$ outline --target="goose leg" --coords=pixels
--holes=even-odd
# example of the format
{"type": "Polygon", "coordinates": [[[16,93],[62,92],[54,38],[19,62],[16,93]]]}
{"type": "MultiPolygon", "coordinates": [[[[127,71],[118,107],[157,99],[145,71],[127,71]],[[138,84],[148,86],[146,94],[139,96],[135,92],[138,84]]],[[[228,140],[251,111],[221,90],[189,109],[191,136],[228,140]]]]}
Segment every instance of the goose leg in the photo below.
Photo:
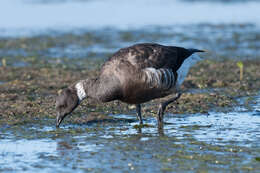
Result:
{"type": "Polygon", "coordinates": [[[140,104],[136,104],[136,111],[137,115],[136,113],[138,120],[139,118],[139,123],[142,124],[143,124],[143,122],[141,114],[141,105],[140,104]]]}
{"type": "Polygon", "coordinates": [[[167,106],[168,105],[173,102],[177,100],[179,97],[180,99],[181,93],[177,93],[176,96],[164,102],[160,103],[157,116],[158,125],[158,129],[163,129],[163,120],[164,112],[167,106]]]}

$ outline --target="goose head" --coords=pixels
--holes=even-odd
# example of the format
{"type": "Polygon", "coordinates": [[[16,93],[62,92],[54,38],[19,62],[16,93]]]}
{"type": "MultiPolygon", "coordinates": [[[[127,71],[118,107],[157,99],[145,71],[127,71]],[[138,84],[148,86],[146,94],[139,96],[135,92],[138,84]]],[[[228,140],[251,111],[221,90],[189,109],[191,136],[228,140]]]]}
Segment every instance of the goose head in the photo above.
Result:
{"type": "Polygon", "coordinates": [[[64,118],[72,112],[79,104],[79,99],[77,95],[77,91],[75,89],[69,88],[65,88],[67,89],[63,89],[56,98],[56,102],[55,106],[57,115],[56,120],[56,127],[59,127],[64,118]]]}

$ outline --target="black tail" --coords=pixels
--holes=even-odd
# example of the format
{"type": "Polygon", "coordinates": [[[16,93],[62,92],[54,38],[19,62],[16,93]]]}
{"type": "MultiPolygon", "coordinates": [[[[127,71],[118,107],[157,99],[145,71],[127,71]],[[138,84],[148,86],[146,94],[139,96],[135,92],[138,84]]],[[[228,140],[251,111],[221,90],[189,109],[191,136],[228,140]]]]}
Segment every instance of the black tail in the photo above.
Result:
{"type": "Polygon", "coordinates": [[[198,52],[207,52],[204,50],[195,49],[191,48],[192,49],[187,49],[189,50],[191,54],[198,52]]]}

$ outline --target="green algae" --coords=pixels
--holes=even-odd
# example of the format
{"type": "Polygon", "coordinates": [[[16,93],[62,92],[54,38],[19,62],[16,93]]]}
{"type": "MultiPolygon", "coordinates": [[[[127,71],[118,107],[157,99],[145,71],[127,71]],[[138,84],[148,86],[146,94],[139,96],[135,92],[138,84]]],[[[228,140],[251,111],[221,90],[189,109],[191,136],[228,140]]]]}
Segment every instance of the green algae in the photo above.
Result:
{"type": "Polygon", "coordinates": [[[260,162],[260,157],[256,157],[255,160],[260,162]]]}
{"type": "Polygon", "coordinates": [[[137,124],[132,127],[136,129],[144,128],[155,127],[153,125],[147,124],[137,124]]]}
{"type": "Polygon", "coordinates": [[[200,125],[195,125],[191,126],[180,126],[180,128],[187,128],[191,130],[197,130],[203,128],[209,128],[213,126],[211,125],[202,126],[200,125]]]}

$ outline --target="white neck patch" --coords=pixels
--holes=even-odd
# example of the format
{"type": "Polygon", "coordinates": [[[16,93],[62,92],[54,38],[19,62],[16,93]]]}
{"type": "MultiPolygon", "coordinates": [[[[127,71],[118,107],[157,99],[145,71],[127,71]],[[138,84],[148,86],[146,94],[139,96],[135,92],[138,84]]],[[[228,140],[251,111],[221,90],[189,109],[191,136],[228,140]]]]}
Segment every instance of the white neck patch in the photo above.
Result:
{"type": "Polygon", "coordinates": [[[203,60],[196,54],[192,54],[191,56],[184,60],[183,64],[181,66],[178,70],[178,72],[177,70],[178,75],[177,84],[179,88],[181,84],[182,84],[186,77],[188,73],[191,66],[195,65],[198,61],[203,60]]]}
{"type": "Polygon", "coordinates": [[[77,91],[77,95],[80,101],[81,101],[86,97],[86,93],[84,89],[83,84],[82,82],[78,82],[75,86],[75,87],[77,91]]]}

